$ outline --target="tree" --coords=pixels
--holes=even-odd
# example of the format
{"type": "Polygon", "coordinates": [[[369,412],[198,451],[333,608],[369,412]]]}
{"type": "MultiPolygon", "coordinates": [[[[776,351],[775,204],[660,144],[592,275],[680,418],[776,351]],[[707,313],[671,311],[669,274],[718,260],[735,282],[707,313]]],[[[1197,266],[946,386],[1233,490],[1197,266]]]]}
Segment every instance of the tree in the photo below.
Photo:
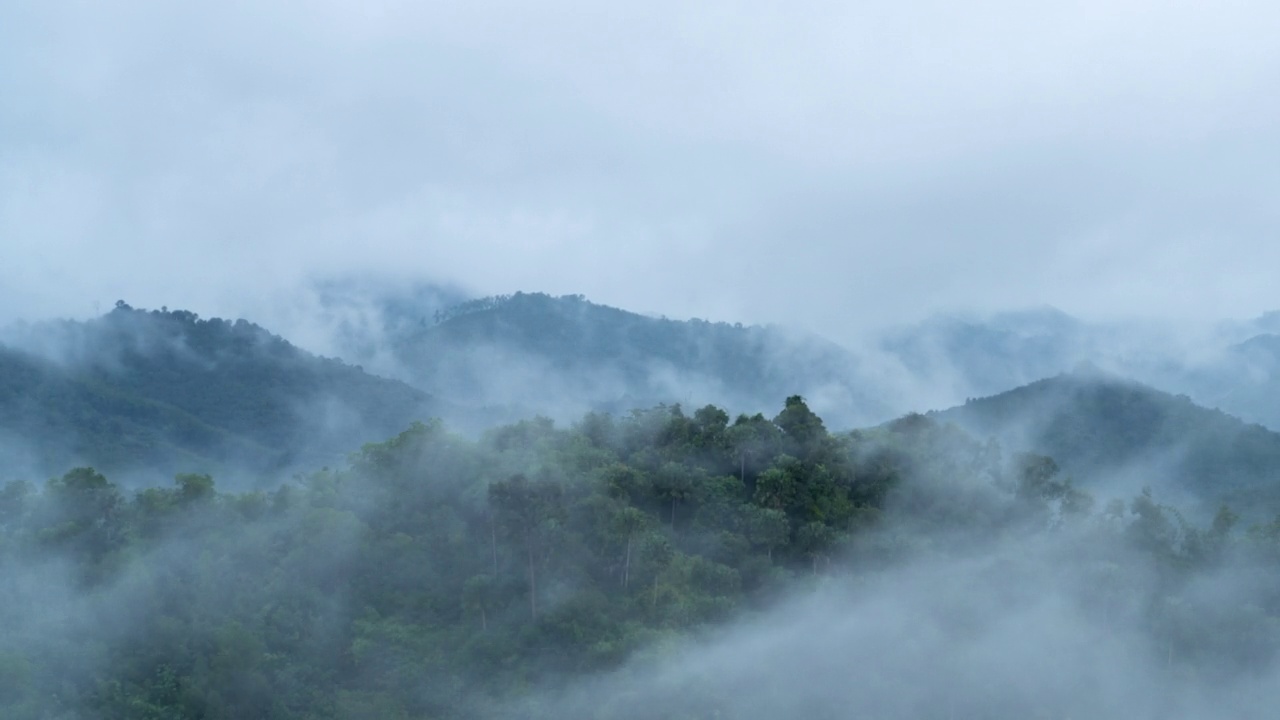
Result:
{"type": "Polygon", "coordinates": [[[1031,453],[1021,453],[1015,458],[1016,474],[1015,497],[1026,502],[1042,503],[1061,498],[1065,492],[1065,485],[1056,479],[1059,469],[1058,465],[1052,458],[1031,453]]]}
{"type": "Polygon", "coordinates": [[[760,506],[787,513],[795,506],[800,494],[800,487],[794,474],[781,467],[775,465],[759,475],[756,482],[755,501],[760,506]]]}
{"type": "Polygon", "coordinates": [[[95,562],[120,545],[124,538],[118,515],[123,499],[117,487],[91,467],[74,468],[60,478],[49,480],[46,484],[47,501],[43,528],[38,532],[41,539],[53,544],[73,544],[95,562]]]}
{"type": "Polygon", "coordinates": [[[1130,502],[1130,511],[1135,517],[1127,530],[1130,540],[1139,548],[1161,558],[1171,558],[1175,552],[1178,535],[1178,528],[1166,515],[1165,508],[1154,501],[1150,488],[1143,488],[1141,494],[1130,502]]]}
{"type": "Polygon", "coordinates": [[[779,452],[782,442],[782,434],[778,426],[766,419],[760,413],[753,416],[740,415],[726,432],[731,451],[738,461],[739,479],[749,489],[751,484],[748,478],[752,478],[767,465],[779,452]]]}
{"type": "Polygon", "coordinates": [[[728,447],[729,442],[728,431],[729,416],[725,411],[713,405],[707,405],[694,412],[693,424],[696,429],[694,441],[695,446],[705,452],[713,452],[717,461],[728,447]]]}
{"type": "Polygon", "coordinates": [[[637,534],[649,524],[649,516],[639,509],[632,506],[627,506],[622,508],[614,515],[612,523],[614,531],[623,538],[624,552],[622,578],[622,584],[624,589],[629,587],[634,542],[637,534]]]}
{"type": "Polygon", "coordinates": [[[206,474],[180,474],[175,477],[175,482],[178,487],[179,499],[180,503],[186,505],[210,499],[215,495],[215,483],[211,476],[206,474]]]}
{"type": "Polygon", "coordinates": [[[813,572],[816,576],[818,569],[818,562],[820,558],[825,558],[827,551],[835,539],[835,531],[820,522],[809,522],[799,528],[796,537],[797,545],[801,552],[811,560],[813,572]]]}
{"type": "Polygon", "coordinates": [[[652,579],[652,593],[651,608],[656,609],[659,590],[659,584],[663,571],[670,565],[676,554],[675,550],[668,539],[659,533],[651,531],[644,536],[640,545],[640,556],[646,570],[652,579]]]}
{"type": "Polygon", "coordinates": [[[781,428],[786,435],[803,448],[811,445],[823,439],[828,435],[821,419],[811,411],[801,396],[795,395],[786,399],[784,408],[774,420],[774,424],[781,428]]]}
{"type": "Polygon", "coordinates": [[[772,508],[765,508],[753,505],[745,505],[744,510],[744,530],[749,541],[754,546],[766,548],[768,558],[772,561],[774,548],[786,545],[789,540],[790,532],[790,523],[785,513],[780,510],[772,508]]]}
{"type": "Polygon", "coordinates": [[[538,614],[538,567],[564,520],[563,487],[557,482],[531,483],[523,474],[516,474],[506,481],[491,484],[489,488],[489,501],[500,531],[522,551],[526,566],[531,617],[536,618],[538,614]]]}
{"type": "Polygon", "coordinates": [[[673,462],[668,462],[663,464],[653,479],[653,486],[658,497],[668,501],[670,506],[670,524],[674,529],[677,505],[694,497],[700,481],[705,479],[705,474],[698,468],[691,468],[685,464],[673,462]]]}
{"type": "Polygon", "coordinates": [[[482,631],[488,630],[488,612],[496,605],[498,597],[498,589],[495,577],[481,574],[469,578],[464,585],[463,592],[463,604],[466,609],[478,613],[480,617],[482,631]]]}

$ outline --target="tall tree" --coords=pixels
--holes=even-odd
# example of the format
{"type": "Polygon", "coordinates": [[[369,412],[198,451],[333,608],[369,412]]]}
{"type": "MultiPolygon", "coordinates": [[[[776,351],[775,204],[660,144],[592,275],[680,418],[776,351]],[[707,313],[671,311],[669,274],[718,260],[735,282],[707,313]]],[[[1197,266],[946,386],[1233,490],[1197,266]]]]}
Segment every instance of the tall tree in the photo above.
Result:
{"type": "Polygon", "coordinates": [[[536,618],[538,614],[538,570],[564,521],[563,488],[558,482],[531,482],[522,474],[517,474],[505,481],[494,483],[489,486],[489,500],[501,532],[517,546],[524,558],[528,587],[531,617],[536,618]]]}

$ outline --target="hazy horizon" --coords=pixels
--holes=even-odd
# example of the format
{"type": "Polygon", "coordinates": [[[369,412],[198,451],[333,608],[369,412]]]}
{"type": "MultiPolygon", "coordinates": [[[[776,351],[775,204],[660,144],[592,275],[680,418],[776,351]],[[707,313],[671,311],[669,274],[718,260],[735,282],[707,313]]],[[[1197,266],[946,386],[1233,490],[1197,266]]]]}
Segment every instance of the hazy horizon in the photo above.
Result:
{"type": "Polygon", "coordinates": [[[174,5],[136,0],[103,7],[62,2],[13,4],[0,11],[0,135],[0,231],[7,261],[0,271],[0,318],[92,315],[120,298],[141,307],[189,307],[207,316],[262,318],[304,297],[310,281],[347,274],[436,281],[479,296],[523,290],[583,294],[597,302],[662,315],[799,326],[842,340],[858,331],[957,310],[986,312],[1047,304],[1084,318],[1245,319],[1275,308],[1270,269],[1280,263],[1280,245],[1270,242],[1280,184],[1280,146],[1271,130],[1280,118],[1280,51],[1268,33],[1280,11],[1252,0],[1214,8],[1099,2],[1035,9],[997,0],[959,9],[927,4],[805,2],[782,11],[759,5],[651,3],[592,8],[566,3],[323,4],[306,11],[282,2],[174,5]]]}

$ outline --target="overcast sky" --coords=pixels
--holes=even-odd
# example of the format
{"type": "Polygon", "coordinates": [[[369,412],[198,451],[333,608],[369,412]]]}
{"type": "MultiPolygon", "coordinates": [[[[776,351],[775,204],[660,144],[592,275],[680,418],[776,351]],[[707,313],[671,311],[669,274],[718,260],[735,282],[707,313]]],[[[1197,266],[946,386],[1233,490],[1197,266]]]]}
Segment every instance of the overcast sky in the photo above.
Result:
{"type": "Polygon", "coordinates": [[[1251,316],[1280,304],[1280,6],[1260,0],[1179,3],[1100,0],[1050,4],[1011,1],[719,2],[379,2],[7,0],[0,9],[0,316],[89,315],[120,297],[142,307],[187,307],[205,315],[270,316],[271,304],[311,278],[353,273],[455,282],[480,295],[538,289],[671,316],[798,324],[838,336],[850,329],[913,319],[941,310],[1014,308],[1048,303],[1080,315],[1251,316]]]}

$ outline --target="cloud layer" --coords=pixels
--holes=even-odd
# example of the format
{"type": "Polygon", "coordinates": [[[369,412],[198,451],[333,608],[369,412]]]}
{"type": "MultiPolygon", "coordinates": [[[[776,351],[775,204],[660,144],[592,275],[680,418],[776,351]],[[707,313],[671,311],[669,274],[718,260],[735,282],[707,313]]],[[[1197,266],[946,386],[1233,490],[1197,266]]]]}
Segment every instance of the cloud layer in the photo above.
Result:
{"type": "Polygon", "coordinates": [[[0,12],[0,287],[4,318],[103,311],[119,296],[140,305],[190,306],[206,314],[271,316],[272,308],[309,279],[351,272],[434,278],[484,294],[522,289],[585,294],[598,301],[667,315],[799,323],[834,336],[947,308],[987,309],[1048,302],[1082,315],[1251,315],[1271,307],[1268,271],[1280,258],[1271,236],[1280,214],[1280,146],[1271,130],[1280,118],[1280,52],[1269,33],[1280,12],[1253,0],[1218,5],[1088,2],[1048,9],[992,0],[974,5],[804,2],[781,9],[764,3],[452,3],[164,3],[136,0],[106,5],[67,1],[10,4],[0,12]]]}

